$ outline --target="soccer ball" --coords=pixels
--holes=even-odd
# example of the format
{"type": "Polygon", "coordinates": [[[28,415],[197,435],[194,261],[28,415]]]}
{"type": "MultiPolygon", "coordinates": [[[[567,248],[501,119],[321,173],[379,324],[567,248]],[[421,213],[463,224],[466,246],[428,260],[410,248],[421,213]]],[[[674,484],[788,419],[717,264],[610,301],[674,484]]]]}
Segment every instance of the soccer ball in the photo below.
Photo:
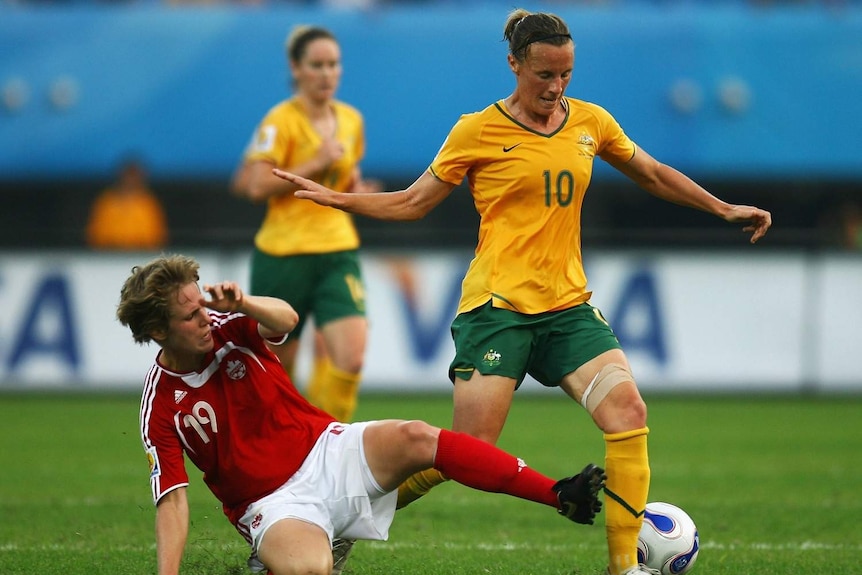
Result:
{"type": "Polygon", "coordinates": [[[699,550],[699,538],[696,525],[687,513],[677,506],[662,502],[651,502],[646,505],[643,524],[638,538],[638,561],[653,569],[659,570],[664,575],[681,575],[691,570],[697,558],[699,550]]]}

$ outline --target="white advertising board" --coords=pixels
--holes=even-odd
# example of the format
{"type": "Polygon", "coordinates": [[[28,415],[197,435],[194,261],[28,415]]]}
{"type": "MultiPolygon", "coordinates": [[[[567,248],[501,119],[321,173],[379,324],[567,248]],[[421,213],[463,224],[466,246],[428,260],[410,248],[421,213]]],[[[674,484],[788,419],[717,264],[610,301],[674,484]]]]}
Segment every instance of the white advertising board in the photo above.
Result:
{"type": "MultiPolygon", "coordinates": [[[[586,263],[594,305],[600,308],[615,330],[631,362],[637,381],[646,390],[790,391],[806,389],[862,391],[862,360],[855,328],[862,323],[862,300],[856,295],[862,282],[862,259],[852,257],[713,252],[706,253],[593,251],[586,263]]],[[[138,387],[157,350],[154,346],[137,346],[114,316],[120,288],[133,265],[145,262],[155,254],[99,254],[87,252],[0,253],[0,295],[6,305],[0,319],[0,389],[98,389],[138,387]]],[[[448,328],[457,306],[462,276],[472,254],[464,251],[412,253],[364,253],[363,266],[367,290],[370,333],[363,385],[364,389],[449,392],[448,365],[454,352],[448,328]]],[[[201,262],[202,282],[234,279],[248,285],[248,253],[189,252],[201,262]]],[[[305,333],[296,377],[301,381],[308,372],[309,339],[305,333]]],[[[527,381],[523,389],[540,389],[534,381],[527,381]]]]}

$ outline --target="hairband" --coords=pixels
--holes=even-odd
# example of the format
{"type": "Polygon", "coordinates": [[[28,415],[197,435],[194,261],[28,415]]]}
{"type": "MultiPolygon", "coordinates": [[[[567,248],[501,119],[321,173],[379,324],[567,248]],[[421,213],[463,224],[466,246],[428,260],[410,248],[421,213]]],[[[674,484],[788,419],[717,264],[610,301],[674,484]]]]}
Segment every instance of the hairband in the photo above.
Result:
{"type": "Polygon", "coordinates": [[[541,42],[556,38],[566,38],[570,40],[572,39],[571,34],[567,33],[556,33],[531,39],[529,39],[523,43],[516,49],[511,51],[513,55],[522,50],[532,43],[541,42]]]}

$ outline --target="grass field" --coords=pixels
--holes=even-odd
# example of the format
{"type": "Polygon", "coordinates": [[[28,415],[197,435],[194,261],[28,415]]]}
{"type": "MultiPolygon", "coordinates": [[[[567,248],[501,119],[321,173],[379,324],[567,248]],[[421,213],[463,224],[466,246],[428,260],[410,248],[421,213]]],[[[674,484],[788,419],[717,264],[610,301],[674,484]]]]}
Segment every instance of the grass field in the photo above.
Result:
{"type": "MultiPolygon", "coordinates": [[[[862,397],[647,397],[650,407],[652,486],[650,499],[673,502],[686,509],[699,525],[702,549],[693,573],[707,575],[830,575],[862,573],[862,397]]],[[[0,575],[155,574],[153,510],[148,487],[148,470],[137,431],[137,395],[40,395],[0,394],[0,575]]],[[[557,516],[550,508],[499,495],[485,494],[449,482],[396,516],[389,542],[359,542],[345,575],[573,575],[603,573],[606,562],[603,518],[593,527],[575,525],[557,516]]],[[[558,398],[525,395],[517,398],[500,445],[554,478],[572,474],[589,461],[602,462],[603,446],[600,435],[574,403],[558,398]]],[[[237,575],[245,573],[246,546],[222,515],[218,505],[196,476],[189,491],[193,522],[183,569],[184,574],[237,575]]],[[[364,395],[356,418],[421,418],[443,427],[450,423],[451,404],[448,396],[400,396],[364,395]]]]}

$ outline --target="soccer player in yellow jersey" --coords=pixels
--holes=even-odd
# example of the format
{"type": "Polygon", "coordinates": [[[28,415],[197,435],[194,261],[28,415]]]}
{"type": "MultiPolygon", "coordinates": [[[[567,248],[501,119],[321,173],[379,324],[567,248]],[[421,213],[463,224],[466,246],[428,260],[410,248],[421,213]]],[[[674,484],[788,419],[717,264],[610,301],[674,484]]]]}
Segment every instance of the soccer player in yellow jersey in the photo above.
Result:
{"type": "MultiPolygon", "coordinates": [[[[324,402],[321,397],[323,388],[326,386],[331,362],[326,349],[326,344],[319,328],[314,332],[312,367],[310,379],[306,387],[306,395],[319,408],[324,402]]],[[[253,137],[247,146],[240,162],[231,177],[230,191],[238,197],[248,199],[248,186],[253,162],[249,161],[250,154],[254,151],[254,144],[257,134],[256,129],[253,137]]],[[[294,370],[297,350],[296,344],[285,350],[274,349],[291,379],[296,382],[294,370]]]]}
{"type": "MultiPolygon", "coordinates": [[[[351,215],[297,199],[292,195],[298,186],[273,176],[273,168],[285,168],[321,183],[340,193],[379,191],[379,185],[363,180],[359,165],[365,150],[363,118],[358,110],[334,98],[342,72],[339,44],[331,32],[321,27],[301,26],[292,29],[285,46],[295,94],[271,108],[260,123],[233,182],[234,190],[254,202],[268,202],[265,218],[257,233],[251,267],[251,292],[290,300],[300,315],[296,334],[311,315],[323,338],[325,352],[320,354],[307,394],[310,401],[342,421],[350,421],[355,408],[367,338],[364,291],[358,254],[360,242],[351,215]]],[[[298,344],[298,337],[278,354],[288,372],[292,370],[298,344]]]]}
{"type": "MultiPolygon", "coordinates": [[[[752,243],[764,236],[771,224],[771,213],[751,206],[733,205],[720,200],[679,171],[659,162],[631,141],[611,115],[600,106],[564,96],[574,66],[574,45],[566,24],[556,15],[516,9],[509,15],[503,32],[509,48],[508,65],[516,80],[514,92],[479,112],[460,117],[427,171],[405,190],[382,194],[340,195],[313,181],[280,170],[275,173],[302,188],[294,196],[353,213],[388,220],[413,220],[423,217],[466,178],[481,220],[475,256],[464,279],[462,298],[452,329],[456,352],[449,373],[454,385],[453,428],[495,444],[501,432],[516,390],[528,372],[545,386],[558,386],[585,409],[605,436],[607,478],[605,503],[610,575],[635,575],[653,572],[637,562],[637,539],[649,490],[650,474],[647,447],[647,409],[617,338],[598,310],[591,306],[580,250],[581,208],[596,157],[603,159],[657,198],[708,212],[731,223],[743,223],[752,243]]],[[[399,489],[402,506],[445,479],[433,470],[414,476],[399,489]]]]}

